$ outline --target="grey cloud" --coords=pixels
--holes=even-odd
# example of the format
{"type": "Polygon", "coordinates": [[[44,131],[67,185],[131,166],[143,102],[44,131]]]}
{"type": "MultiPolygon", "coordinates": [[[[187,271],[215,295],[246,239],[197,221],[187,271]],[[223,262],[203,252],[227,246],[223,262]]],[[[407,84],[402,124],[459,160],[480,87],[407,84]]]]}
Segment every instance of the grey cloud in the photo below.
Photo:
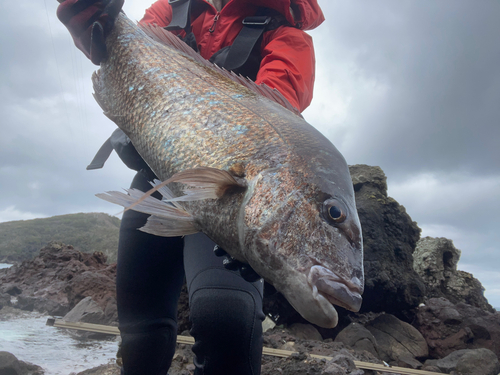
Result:
{"type": "Polygon", "coordinates": [[[335,61],[348,60],[354,65],[348,73],[355,79],[371,80],[388,89],[376,108],[366,103],[356,101],[368,98],[355,98],[352,107],[364,112],[351,119],[358,122],[347,124],[358,131],[355,151],[358,159],[375,159],[377,163],[402,176],[406,171],[443,170],[450,168],[464,168],[471,172],[496,171],[493,160],[500,160],[500,152],[494,141],[500,136],[499,118],[500,110],[496,103],[500,102],[500,47],[495,40],[500,33],[498,5],[492,3],[483,7],[467,2],[355,2],[325,5],[326,9],[332,8],[330,15],[330,32],[326,37],[318,31],[319,40],[325,45],[331,37],[331,55],[335,61]],[[371,142],[363,142],[362,134],[371,134],[371,142]]]}

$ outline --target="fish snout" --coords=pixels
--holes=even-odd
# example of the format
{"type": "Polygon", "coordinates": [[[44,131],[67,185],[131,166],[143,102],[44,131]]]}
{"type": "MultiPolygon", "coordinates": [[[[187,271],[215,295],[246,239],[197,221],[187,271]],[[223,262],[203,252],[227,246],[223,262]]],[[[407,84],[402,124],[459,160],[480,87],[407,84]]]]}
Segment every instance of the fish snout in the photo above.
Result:
{"type": "Polygon", "coordinates": [[[307,279],[309,284],[315,293],[319,293],[331,303],[355,312],[359,311],[362,303],[361,293],[363,292],[363,285],[361,280],[356,277],[352,277],[351,280],[346,280],[338,276],[330,270],[320,265],[311,266],[307,279]]]}

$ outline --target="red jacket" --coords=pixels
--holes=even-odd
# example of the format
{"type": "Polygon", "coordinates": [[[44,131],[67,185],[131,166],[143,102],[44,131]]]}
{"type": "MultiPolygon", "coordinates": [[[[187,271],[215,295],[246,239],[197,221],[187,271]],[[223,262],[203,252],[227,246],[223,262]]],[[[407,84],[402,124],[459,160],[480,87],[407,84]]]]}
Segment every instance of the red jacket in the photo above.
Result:
{"type": "MultiPolygon", "coordinates": [[[[191,13],[192,29],[195,36],[200,53],[204,58],[208,59],[216,52],[222,48],[232,44],[242,27],[242,21],[245,17],[255,15],[258,8],[263,6],[274,9],[283,14],[294,27],[282,26],[276,29],[264,33],[261,48],[262,61],[256,80],[257,85],[263,83],[280,91],[289,101],[292,105],[302,111],[311,103],[315,76],[315,60],[312,39],[304,30],[315,28],[324,21],[324,16],[316,0],[290,0],[270,0],[232,0],[219,12],[210,4],[204,0],[195,0],[198,4],[196,11],[191,13]],[[293,16],[290,10],[290,5],[293,10],[293,16]]],[[[142,23],[155,24],[162,27],[166,26],[170,23],[172,16],[172,10],[167,0],[158,0],[145,13],[142,23]]],[[[176,32],[184,37],[184,31],[176,32]]]]}

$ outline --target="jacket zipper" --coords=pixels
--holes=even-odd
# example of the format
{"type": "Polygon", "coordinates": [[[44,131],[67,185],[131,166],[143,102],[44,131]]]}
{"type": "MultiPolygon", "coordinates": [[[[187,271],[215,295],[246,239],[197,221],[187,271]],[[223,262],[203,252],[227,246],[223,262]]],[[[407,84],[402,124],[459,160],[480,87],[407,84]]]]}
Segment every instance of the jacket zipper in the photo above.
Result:
{"type": "Polygon", "coordinates": [[[216,24],[219,18],[220,14],[220,11],[219,13],[218,11],[213,20],[213,23],[209,30],[210,33],[213,33],[215,30],[216,24]]]}

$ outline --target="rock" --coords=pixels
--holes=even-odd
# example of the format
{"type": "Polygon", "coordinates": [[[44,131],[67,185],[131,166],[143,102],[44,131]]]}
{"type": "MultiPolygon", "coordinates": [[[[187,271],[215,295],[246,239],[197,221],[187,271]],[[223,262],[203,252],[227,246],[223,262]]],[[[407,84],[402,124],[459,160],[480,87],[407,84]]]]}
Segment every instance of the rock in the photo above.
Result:
{"type": "Polygon", "coordinates": [[[63,317],[63,320],[69,322],[82,322],[98,324],[104,324],[104,312],[97,303],[95,303],[92,297],[86,297],[79,302],[72,310],[63,317]]]}
{"type": "Polygon", "coordinates": [[[413,268],[413,253],[417,242],[420,236],[420,230],[417,225],[406,212],[403,206],[399,205],[395,200],[387,196],[387,190],[386,177],[380,167],[372,167],[365,165],[355,165],[349,167],[355,191],[356,205],[360,219],[363,233],[365,284],[361,312],[386,312],[404,318],[401,313],[417,306],[423,300],[425,293],[425,286],[423,281],[413,268]]]}
{"type": "Polygon", "coordinates": [[[377,341],[371,332],[367,329],[361,324],[357,323],[352,323],[342,330],[336,337],[334,341],[337,342],[341,342],[346,345],[356,350],[360,351],[365,350],[371,353],[376,357],[379,357],[378,346],[377,341]]]}
{"type": "Polygon", "coordinates": [[[308,340],[313,340],[322,341],[323,339],[321,335],[317,329],[313,325],[309,324],[296,323],[289,326],[288,330],[292,335],[299,339],[308,340]]]}
{"type": "MultiPolygon", "coordinates": [[[[96,324],[102,324],[107,325],[112,323],[103,310],[91,297],[86,297],[79,302],[72,310],[63,317],[63,320],[69,322],[80,322],[96,324]]],[[[73,337],[80,339],[104,339],[110,337],[115,337],[111,335],[100,333],[81,331],[69,330],[73,337]]]]}
{"type": "Polygon", "coordinates": [[[419,358],[428,356],[428,349],[427,344],[423,336],[413,326],[398,319],[394,316],[389,314],[382,314],[369,323],[366,327],[373,335],[378,343],[378,347],[381,358],[386,361],[398,361],[399,358],[419,358]]]}
{"type": "Polygon", "coordinates": [[[361,370],[356,369],[356,365],[354,363],[355,359],[352,354],[347,351],[346,349],[342,349],[336,354],[333,357],[328,363],[326,369],[325,367],[325,372],[329,371],[329,367],[334,364],[346,371],[347,374],[358,374],[362,375],[365,373],[361,370]]]}
{"type": "Polygon", "coordinates": [[[18,308],[27,311],[34,311],[45,312],[51,315],[58,316],[62,316],[68,312],[68,306],[57,302],[53,300],[42,297],[27,296],[23,294],[17,297],[17,303],[14,305],[18,308]]]}
{"type": "Polygon", "coordinates": [[[461,254],[460,250],[456,249],[451,240],[444,238],[438,238],[426,237],[418,241],[415,251],[413,255],[414,261],[414,269],[422,278],[426,285],[426,294],[427,298],[443,297],[454,303],[464,302],[468,304],[493,313],[495,311],[484,296],[484,289],[479,281],[470,274],[466,272],[457,270],[457,265],[461,254]]]}
{"type": "Polygon", "coordinates": [[[403,354],[394,361],[396,366],[405,368],[420,369],[423,367],[423,364],[417,360],[411,355],[407,355],[403,354]]]}
{"type": "Polygon", "coordinates": [[[17,300],[16,307],[22,310],[29,311],[33,311],[35,306],[36,298],[30,296],[26,296],[22,295],[23,296],[19,296],[17,300]]]}
{"type": "Polygon", "coordinates": [[[284,330],[276,327],[264,333],[264,346],[277,349],[285,349],[292,350],[303,354],[294,357],[282,358],[267,356],[263,356],[262,363],[262,374],[271,375],[301,375],[305,374],[342,375],[346,374],[355,375],[362,375],[363,371],[352,368],[353,360],[383,364],[382,361],[367,351],[352,350],[340,342],[334,342],[330,339],[322,341],[312,340],[300,340],[291,335],[288,330],[284,330]],[[334,361],[321,360],[317,360],[305,355],[304,353],[332,357],[334,361]]]}
{"type": "Polygon", "coordinates": [[[64,315],[82,299],[91,295],[95,302],[104,310],[110,299],[116,296],[115,287],[116,265],[106,265],[106,257],[101,253],[88,254],[79,252],[71,246],[56,242],[52,242],[40,250],[39,255],[32,260],[24,262],[20,265],[9,268],[0,277],[0,284],[3,292],[18,296],[18,307],[27,310],[36,310],[58,316],[64,315]]]}
{"type": "Polygon", "coordinates": [[[464,349],[471,349],[486,348],[492,351],[498,356],[500,356],[500,318],[500,312],[491,313],[476,307],[462,303],[454,304],[444,298],[432,298],[427,301],[425,306],[418,308],[415,322],[413,324],[425,338],[429,347],[429,354],[431,358],[442,358],[457,350],[464,349]]]}
{"type": "Polygon", "coordinates": [[[454,371],[461,375],[475,375],[479,374],[484,375],[497,375],[500,370],[500,364],[496,355],[490,350],[482,348],[483,349],[464,349],[456,351],[441,359],[435,360],[430,360],[426,361],[426,365],[432,365],[447,373],[454,371]]]}
{"type": "MultiPolygon", "coordinates": [[[[121,371],[121,367],[115,364],[107,364],[109,365],[104,365],[100,366],[80,372],[76,375],[120,375],[121,371]]],[[[71,375],[75,375],[76,374],[74,373],[69,374],[71,375]]]]}
{"type": "Polygon", "coordinates": [[[442,371],[436,366],[428,364],[424,364],[424,366],[420,369],[423,371],[433,372],[438,373],[442,373],[442,371]]]}
{"type": "Polygon", "coordinates": [[[455,368],[457,372],[463,375],[472,375],[476,374],[493,375],[497,375],[500,371],[500,364],[497,356],[492,351],[482,348],[480,349],[468,350],[458,361],[455,368]]]}
{"type": "MultiPolygon", "coordinates": [[[[1,291],[10,295],[13,296],[17,295],[22,293],[22,290],[16,285],[12,283],[3,283],[1,289],[1,291]]],[[[7,273],[7,270],[5,270],[5,273],[7,273]]]]}
{"type": "Polygon", "coordinates": [[[39,366],[18,360],[13,354],[4,351],[0,351],[0,375],[43,375],[44,373],[43,369],[39,366]]]}
{"type": "Polygon", "coordinates": [[[1,309],[5,306],[11,306],[11,297],[9,294],[0,292],[0,309],[1,309]]]}

